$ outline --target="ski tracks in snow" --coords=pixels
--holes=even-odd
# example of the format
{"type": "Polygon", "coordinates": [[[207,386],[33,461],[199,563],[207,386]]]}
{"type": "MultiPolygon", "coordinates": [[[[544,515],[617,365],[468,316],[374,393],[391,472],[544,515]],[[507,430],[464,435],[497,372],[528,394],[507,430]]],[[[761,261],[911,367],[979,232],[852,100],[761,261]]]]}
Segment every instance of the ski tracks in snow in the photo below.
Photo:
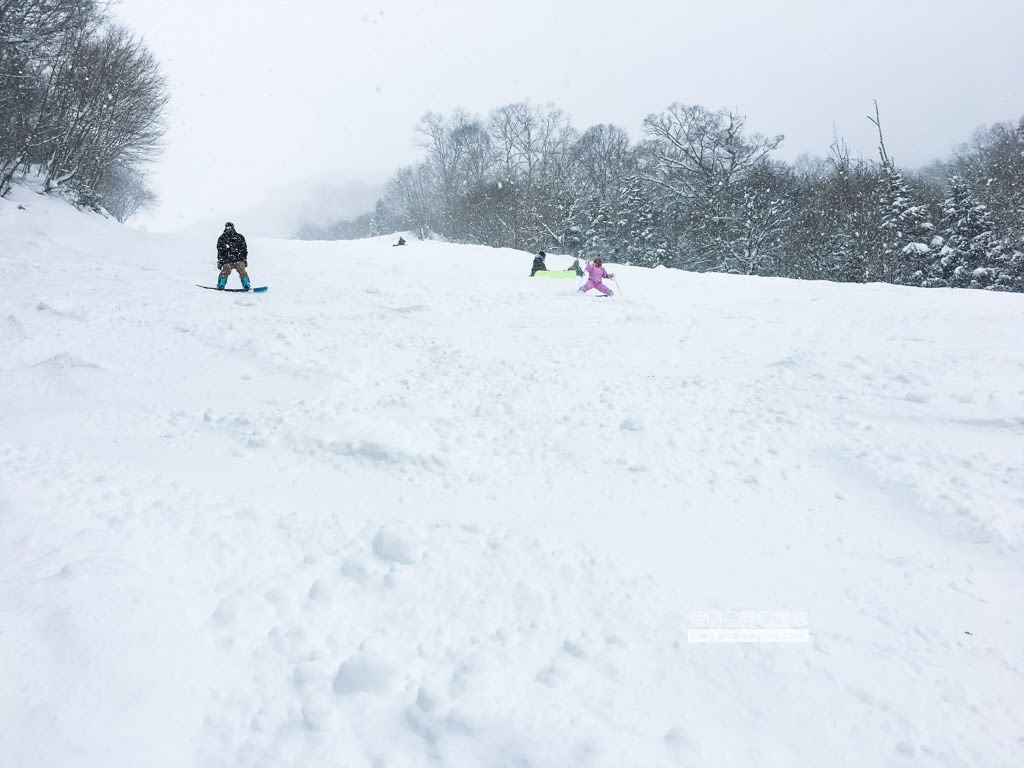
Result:
{"type": "Polygon", "coordinates": [[[1023,362],[1008,319],[1022,319],[1014,298],[619,269],[629,299],[558,300],[550,284],[524,278],[524,255],[431,243],[254,243],[251,272],[273,288],[266,296],[227,296],[188,287],[210,262],[182,239],[146,237],[148,271],[135,270],[140,237],[89,219],[71,218],[45,236],[28,224],[4,234],[21,258],[0,261],[11,301],[0,313],[0,516],[0,657],[17,661],[3,667],[0,752],[28,764],[65,764],[72,753],[86,766],[281,765],[821,765],[1008,765],[1019,748],[1024,629],[1012,610],[1020,585],[1023,362]],[[812,642],[785,647],[686,643],[691,611],[745,609],[807,611],[812,642]],[[88,269],[75,249],[96,249],[88,269]]]}

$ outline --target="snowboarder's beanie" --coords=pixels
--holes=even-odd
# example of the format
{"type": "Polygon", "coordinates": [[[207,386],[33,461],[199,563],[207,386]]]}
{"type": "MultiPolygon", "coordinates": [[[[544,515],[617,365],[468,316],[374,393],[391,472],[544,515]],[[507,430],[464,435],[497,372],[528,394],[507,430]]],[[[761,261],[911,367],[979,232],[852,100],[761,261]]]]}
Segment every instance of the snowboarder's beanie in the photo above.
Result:
{"type": "Polygon", "coordinates": [[[234,229],[234,224],[230,221],[225,223],[225,229],[234,229]]]}
{"type": "Polygon", "coordinates": [[[540,251],[538,255],[543,258],[543,257],[547,256],[546,255],[544,251],[540,251]]]}

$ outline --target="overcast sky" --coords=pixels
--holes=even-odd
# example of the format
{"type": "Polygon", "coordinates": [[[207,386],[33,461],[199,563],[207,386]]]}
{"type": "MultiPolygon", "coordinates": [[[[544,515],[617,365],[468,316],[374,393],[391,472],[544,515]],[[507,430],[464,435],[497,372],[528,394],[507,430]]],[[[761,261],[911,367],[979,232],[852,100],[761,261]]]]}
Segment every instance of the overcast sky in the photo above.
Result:
{"type": "Polygon", "coordinates": [[[916,166],[945,155],[979,126],[1024,115],[1024,0],[734,0],[717,4],[701,0],[135,0],[120,0],[114,12],[145,39],[165,68],[173,94],[166,148],[152,178],[161,203],[139,223],[161,231],[192,227],[198,222],[234,218],[245,232],[281,235],[296,215],[331,216],[317,209],[307,190],[324,189],[323,197],[351,182],[382,183],[396,167],[419,157],[410,140],[417,120],[426,110],[447,111],[460,106],[478,113],[511,101],[554,102],[568,112],[579,130],[598,122],[619,123],[638,139],[643,118],[675,101],[740,109],[758,132],[786,134],[782,157],[827,153],[834,126],[856,151],[873,154],[875,139],[865,116],[879,98],[890,151],[900,165],[916,166]]]}

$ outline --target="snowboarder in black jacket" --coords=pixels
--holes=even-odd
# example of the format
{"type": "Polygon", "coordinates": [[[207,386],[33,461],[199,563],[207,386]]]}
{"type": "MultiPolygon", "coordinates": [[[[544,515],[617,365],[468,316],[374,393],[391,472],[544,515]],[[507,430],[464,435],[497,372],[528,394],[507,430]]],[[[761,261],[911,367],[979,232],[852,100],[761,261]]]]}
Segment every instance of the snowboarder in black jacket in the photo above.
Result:
{"type": "Polygon", "coordinates": [[[217,241],[218,265],[220,271],[217,284],[217,289],[223,289],[232,270],[238,271],[242,283],[243,289],[247,291],[250,289],[250,280],[247,274],[247,245],[244,236],[236,231],[232,222],[226,222],[224,230],[217,241]]]}
{"type": "Polygon", "coordinates": [[[546,253],[542,251],[534,258],[530,277],[533,277],[537,271],[547,271],[547,268],[545,264],[546,253]]]}

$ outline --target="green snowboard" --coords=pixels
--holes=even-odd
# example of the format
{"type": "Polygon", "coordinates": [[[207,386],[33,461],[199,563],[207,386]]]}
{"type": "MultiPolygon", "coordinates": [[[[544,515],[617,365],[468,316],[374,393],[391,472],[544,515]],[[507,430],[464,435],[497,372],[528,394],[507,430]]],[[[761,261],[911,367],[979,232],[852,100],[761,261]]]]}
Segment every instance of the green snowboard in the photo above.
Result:
{"type": "Polygon", "coordinates": [[[565,279],[576,278],[577,276],[576,272],[571,270],[565,271],[539,271],[535,273],[535,276],[557,279],[565,279]]]}

